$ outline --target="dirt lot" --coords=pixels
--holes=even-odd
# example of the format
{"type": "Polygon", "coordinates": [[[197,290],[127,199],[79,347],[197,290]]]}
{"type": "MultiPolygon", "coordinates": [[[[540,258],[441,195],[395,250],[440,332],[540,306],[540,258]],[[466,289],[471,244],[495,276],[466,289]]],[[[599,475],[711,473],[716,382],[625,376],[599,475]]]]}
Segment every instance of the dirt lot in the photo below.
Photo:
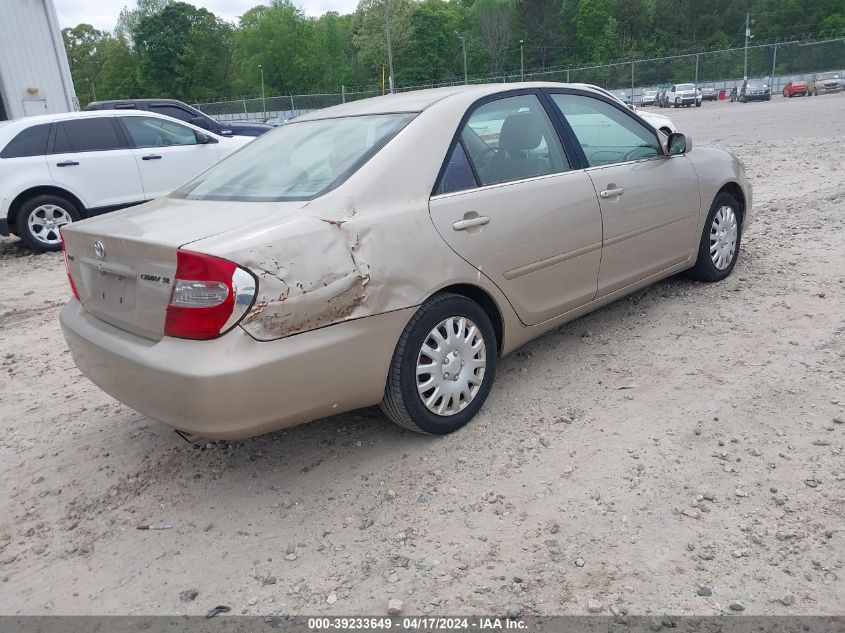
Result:
{"type": "Polygon", "coordinates": [[[390,425],[375,408],[247,441],[190,446],[169,429],[114,402],[77,373],[60,333],[57,314],[69,294],[60,255],[30,256],[15,239],[0,240],[0,614],[202,614],[217,603],[230,605],[234,613],[383,614],[391,597],[404,601],[404,613],[577,614],[593,610],[639,614],[845,614],[845,168],[845,95],[754,104],[710,103],[699,109],[665,111],[698,142],[733,150],[746,162],[755,188],[755,216],[733,277],[714,286],[673,278],[567,325],[503,360],[495,389],[481,414],[469,427],[448,438],[421,437],[390,425]],[[136,526],[161,522],[173,529],[141,532],[136,526]]]}

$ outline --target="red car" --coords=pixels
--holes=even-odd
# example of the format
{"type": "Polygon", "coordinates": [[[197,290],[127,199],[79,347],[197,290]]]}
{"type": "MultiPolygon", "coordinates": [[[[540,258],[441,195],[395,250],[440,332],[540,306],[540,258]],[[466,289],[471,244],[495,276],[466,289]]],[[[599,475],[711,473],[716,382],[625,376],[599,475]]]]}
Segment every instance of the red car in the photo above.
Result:
{"type": "Polygon", "coordinates": [[[806,82],[800,81],[793,81],[795,82],[790,82],[783,87],[783,96],[790,98],[797,95],[803,96],[807,96],[808,91],[806,82]]]}

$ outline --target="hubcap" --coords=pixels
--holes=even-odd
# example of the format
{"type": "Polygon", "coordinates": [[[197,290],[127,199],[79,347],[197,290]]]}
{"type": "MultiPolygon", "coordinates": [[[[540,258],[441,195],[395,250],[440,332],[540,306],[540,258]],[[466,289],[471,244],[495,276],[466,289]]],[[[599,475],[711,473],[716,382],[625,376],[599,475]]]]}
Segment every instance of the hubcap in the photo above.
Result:
{"type": "Polygon", "coordinates": [[[448,317],[433,328],[424,341],[417,360],[416,372],[418,393],[427,409],[438,415],[445,416],[453,415],[464,409],[476,396],[483,382],[486,366],[486,345],[480,330],[471,320],[464,317],[448,317]]]}
{"type": "Polygon", "coordinates": [[[31,212],[28,219],[28,226],[31,233],[39,242],[50,245],[58,244],[61,240],[59,231],[62,226],[72,223],[72,218],[65,210],[60,207],[49,204],[45,204],[38,207],[31,212]]]}
{"type": "Polygon", "coordinates": [[[710,249],[711,259],[717,270],[725,270],[733,260],[736,249],[738,234],[738,224],[736,214],[730,206],[723,206],[715,213],[710,232],[710,249]]]}

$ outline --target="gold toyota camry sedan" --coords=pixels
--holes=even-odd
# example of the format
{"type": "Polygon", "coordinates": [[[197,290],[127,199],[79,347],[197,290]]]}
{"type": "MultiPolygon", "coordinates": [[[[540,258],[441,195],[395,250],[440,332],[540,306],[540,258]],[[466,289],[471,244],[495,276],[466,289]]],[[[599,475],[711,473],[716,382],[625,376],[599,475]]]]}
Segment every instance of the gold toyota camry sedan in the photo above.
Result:
{"type": "Polygon", "coordinates": [[[74,223],[61,230],[73,297],[60,314],[64,334],[81,373],[118,400],[183,432],[213,438],[236,438],[260,434],[333,414],[379,403],[387,416],[405,428],[445,435],[467,424],[482,407],[494,383],[497,359],[550,329],[681,270],[700,281],[717,282],[732,272],[750,216],[752,195],[742,162],[727,152],[693,145],[683,134],[664,135],[615,100],[589,88],[546,83],[454,87],[390,95],[313,112],[260,137],[167,196],[127,210],[74,223]]]}

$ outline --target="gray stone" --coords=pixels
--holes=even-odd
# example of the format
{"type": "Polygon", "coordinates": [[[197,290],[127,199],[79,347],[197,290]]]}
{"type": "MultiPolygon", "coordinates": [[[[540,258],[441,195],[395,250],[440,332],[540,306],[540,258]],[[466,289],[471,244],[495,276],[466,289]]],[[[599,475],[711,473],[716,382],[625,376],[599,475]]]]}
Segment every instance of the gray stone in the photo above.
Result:
{"type": "Polygon", "coordinates": [[[194,601],[197,597],[199,592],[195,589],[184,590],[184,591],[180,592],[179,597],[182,602],[190,602],[194,601]]]}
{"type": "Polygon", "coordinates": [[[740,600],[734,600],[729,603],[729,607],[732,611],[741,612],[745,610],[745,606],[740,600]]]}
{"type": "Polygon", "coordinates": [[[587,608],[590,613],[598,613],[603,611],[604,609],[602,602],[594,599],[590,599],[587,604],[587,608]]]}
{"type": "Polygon", "coordinates": [[[397,598],[391,598],[388,603],[387,611],[388,615],[398,615],[402,612],[404,605],[403,601],[397,598]]]}
{"type": "Polygon", "coordinates": [[[712,589],[704,585],[698,587],[696,591],[696,595],[702,597],[707,597],[712,596],[712,589]]]}

